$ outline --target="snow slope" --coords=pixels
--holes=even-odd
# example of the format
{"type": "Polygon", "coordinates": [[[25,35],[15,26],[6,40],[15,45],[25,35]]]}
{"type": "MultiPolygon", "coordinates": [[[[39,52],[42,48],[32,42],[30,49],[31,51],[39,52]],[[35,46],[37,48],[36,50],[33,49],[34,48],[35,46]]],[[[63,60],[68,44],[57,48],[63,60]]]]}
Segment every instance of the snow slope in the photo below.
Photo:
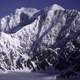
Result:
{"type": "Polygon", "coordinates": [[[32,79],[37,80],[56,80],[56,79],[55,75],[54,77],[43,73],[44,74],[38,73],[27,73],[23,72],[21,73],[15,72],[17,73],[12,72],[14,73],[2,74],[0,74],[0,80],[7,80],[5,79],[10,80],[16,80],[14,79],[19,80],[34,80],[32,79]],[[5,77],[4,78],[4,76],[5,76],[5,77]]]}

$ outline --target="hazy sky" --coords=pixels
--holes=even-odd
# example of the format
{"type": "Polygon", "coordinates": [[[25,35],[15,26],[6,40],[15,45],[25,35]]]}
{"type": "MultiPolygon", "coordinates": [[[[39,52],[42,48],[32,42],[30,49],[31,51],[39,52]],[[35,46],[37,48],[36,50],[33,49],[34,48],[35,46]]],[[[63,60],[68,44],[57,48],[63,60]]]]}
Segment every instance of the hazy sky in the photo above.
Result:
{"type": "Polygon", "coordinates": [[[56,3],[57,4],[58,4],[64,7],[64,8],[73,9],[74,8],[80,10],[80,0],[0,0],[0,17],[6,16],[7,15],[13,12],[15,12],[13,11],[17,8],[23,7],[21,6],[28,7],[33,7],[39,9],[41,9],[45,7],[56,3]]]}

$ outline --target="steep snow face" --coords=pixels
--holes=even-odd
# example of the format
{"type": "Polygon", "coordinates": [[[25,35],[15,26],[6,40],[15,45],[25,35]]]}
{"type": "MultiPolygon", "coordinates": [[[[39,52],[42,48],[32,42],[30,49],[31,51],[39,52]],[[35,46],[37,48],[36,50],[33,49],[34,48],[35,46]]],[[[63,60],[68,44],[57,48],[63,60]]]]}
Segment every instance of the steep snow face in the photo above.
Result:
{"type": "MultiPolygon", "coordinates": [[[[44,10],[39,10],[28,8],[29,9],[25,8],[17,9],[14,15],[8,16],[5,17],[1,19],[0,34],[0,47],[1,59],[1,63],[3,64],[5,69],[10,69],[10,70],[14,67],[15,70],[17,65],[19,64],[16,62],[20,61],[17,59],[21,59],[19,57],[24,55],[25,56],[24,60],[27,59],[38,51],[44,48],[48,47],[57,48],[55,47],[61,48],[65,46],[67,42],[71,41],[70,40],[78,37],[80,32],[80,12],[79,12],[75,10],[66,10],[60,6],[59,6],[56,4],[49,7],[42,9],[44,10]],[[7,61],[2,62],[5,58],[3,58],[4,54],[6,55],[9,60],[11,64],[9,65],[5,62],[7,61]],[[15,58],[11,57],[11,53],[15,54],[15,58]],[[12,67],[11,67],[9,66],[13,66],[12,67]]],[[[23,63],[22,61],[21,65],[23,63]]]]}
{"type": "MultiPolygon", "coordinates": [[[[17,46],[18,48],[24,46],[22,47],[27,48],[24,50],[29,51],[33,50],[35,46],[37,46],[41,39],[43,41],[40,43],[44,43],[49,45],[54,43],[55,41],[55,36],[57,36],[61,27],[58,26],[62,26],[65,25],[65,16],[62,16],[63,14],[64,9],[61,7],[55,4],[55,5],[52,6],[46,10],[41,11],[41,12],[35,9],[28,8],[28,9],[25,8],[17,9],[14,16],[7,16],[1,19],[1,36],[0,36],[2,41],[1,41],[6,47],[8,41],[9,43],[10,44],[8,48],[11,48],[13,46],[16,50],[17,46]],[[25,26],[21,26],[23,25],[21,24],[18,26],[15,25],[19,25],[17,24],[21,23],[20,20],[21,17],[19,16],[23,13],[24,13],[28,15],[29,17],[29,18],[33,16],[34,17],[30,19],[33,19],[35,17],[35,19],[32,23],[27,25],[25,23],[25,26]],[[18,29],[18,27],[22,27],[22,29],[18,30],[14,33],[12,34],[13,33],[8,33],[11,28],[12,28],[12,30],[14,30],[16,29],[16,26],[18,29]],[[59,18],[58,16],[60,16],[60,18],[61,19],[57,25],[57,23],[56,19],[57,21],[59,18]],[[7,22],[9,18],[11,18],[10,21],[11,22],[7,22]],[[62,13],[60,14],[58,14],[60,11],[61,9],[62,13]],[[6,26],[9,24],[11,26],[6,26]],[[36,15],[37,15],[36,18],[35,15],[36,15]],[[15,28],[13,29],[13,27],[15,27],[15,28]],[[55,13],[56,10],[56,15],[55,13]],[[15,19],[12,18],[14,17],[15,19]],[[50,35],[51,37],[48,36],[50,35]],[[16,45],[15,43],[16,41],[16,45]],[[38,15],[37,14],[38,12],[38,15]],[[50,38],[52,39],[49,39],[50,38]]],[[[21,21],[24,21],[24,17],[23,20],[21,21]]],[[[26,16],[25,19],[27,19],[26,16]]]]}
{"type": "Polygon", "coordinates": [[[2,18],[0,21],[1,25],[0,23],[0,31],[2,31],[7,33],[11,32],[11,30],[19,26],[22,27],[19,25],[24,24],[24,23],[22,23],[22,21],[25,22],[25,25],[32,23],[31,22],[30,19],[33,15],[39,11],[39,10],[32,8],[26,8],[22,7],[21,9],[16,9],[15,13],[2,18]],[[30,22],[30,23],[26,23],[29,22],[30,22]],[[25,19],[26,19],[26,20],[25,21],[25,19]]]}

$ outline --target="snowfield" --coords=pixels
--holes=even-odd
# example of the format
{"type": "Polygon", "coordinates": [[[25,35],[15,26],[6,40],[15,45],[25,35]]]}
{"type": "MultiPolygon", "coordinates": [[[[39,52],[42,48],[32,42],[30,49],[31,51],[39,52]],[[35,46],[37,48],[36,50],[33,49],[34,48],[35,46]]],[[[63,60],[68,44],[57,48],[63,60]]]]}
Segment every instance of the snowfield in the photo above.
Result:
{"type": "Polygon", "coordinates": [[[38,73],[32,73],[20,72],[21,73],[17,72],[13,72],[15,73],[2,74],[0,74],[0,80],[56,80],[56,79],[55,75],[54,77],[42,74],[38,73]]]}
{"type": "Polygon", "coordinates": [[[80,75],[76,77],[74,76],[69,79],[67,78],[63,79],[65,78],[56,77],[58,76],[58,74],[47,72],[9,72],[7,73],[0,73],[0,80],[80,80],[80,75]]]}

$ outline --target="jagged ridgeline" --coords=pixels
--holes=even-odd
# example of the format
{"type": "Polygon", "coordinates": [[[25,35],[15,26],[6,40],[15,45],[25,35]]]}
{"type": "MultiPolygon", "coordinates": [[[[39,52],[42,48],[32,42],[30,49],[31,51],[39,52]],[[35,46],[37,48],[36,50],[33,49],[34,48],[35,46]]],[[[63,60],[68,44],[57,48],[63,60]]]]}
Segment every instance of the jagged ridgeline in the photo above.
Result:
{"type": "Polygon", "coordinates": [[[76,10],[71,10],[65,9],[60,6],[56,4],[53,5],[45,8],[41,10],[39,10],[32,8],[25,8],[17,9],[14,14],[9,15],[0,19],[0,70],[4,71],[17,70],[23,70],[30,71],[35,70],[33,71],[42,70],[46,70],[50,67],[52,67],[55,69],[69,71],[67,70],[79,71],[80,46],[80,12],[76,10]]]}

